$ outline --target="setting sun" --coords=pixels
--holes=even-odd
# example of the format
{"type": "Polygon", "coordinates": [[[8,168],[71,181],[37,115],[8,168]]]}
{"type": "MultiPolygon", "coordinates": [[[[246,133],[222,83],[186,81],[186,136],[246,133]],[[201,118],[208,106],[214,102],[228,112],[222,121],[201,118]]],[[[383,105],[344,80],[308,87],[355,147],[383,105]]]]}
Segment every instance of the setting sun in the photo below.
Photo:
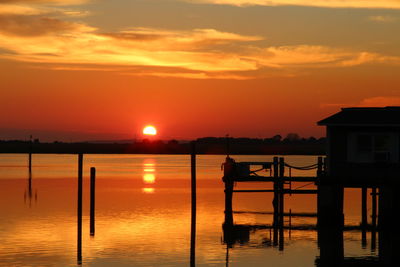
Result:
{"type": "Polygon", "coordinates": [[[157,134],[157,131],[155,127],[150,125],[148,126],[146,126],[143,130],[143,134],[146,135],[153,135],[153,136],[157,134]]]}

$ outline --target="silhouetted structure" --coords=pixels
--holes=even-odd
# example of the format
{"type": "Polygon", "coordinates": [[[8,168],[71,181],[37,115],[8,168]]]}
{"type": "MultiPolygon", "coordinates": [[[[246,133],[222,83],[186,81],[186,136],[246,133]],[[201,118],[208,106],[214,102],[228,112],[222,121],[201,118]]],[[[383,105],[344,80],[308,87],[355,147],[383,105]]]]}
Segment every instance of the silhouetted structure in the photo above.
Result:
{"type": "Polygon", "coordinates": [[[400,142],[400,107],[386,107],[384,108],[344,108],[338,113],[318,122],[318,125],[326,126],[327,136],[327,177],[323,180],[326,182],[341,183],[347,186],[354,186],[361,187],[367,184],[379,185],[398,181],[400,168],[399,160],[400,142]]]}
{"type": "MultiPolygon", "coordinates": [[[[327,127],[327,161],[325,175],[319,182],[318,220],[319,228],[319,236],[322,240],[320,250],[320,257],[319,266],[334,266],[344,263],[343,238],[342,231],[344,219],[343,210],[343,192],[345,187],[362,188],[362,224],[365,228],[367,224],[366,207],[366,188],[372,188],[374,197],[376,198],[376,190],[379,189],[379,265],[393,266],[397,259],[396,253],[400,248],[398,243],[400,232],[396,224],[397,212],[400,208],[400,199],[395,197],[400,181],[400,164],[399,160],[400,142],[400,107],[387,107],[383,108],[345,108],[337,113],[317,123],[327,127]]],[[[376,227],[376,207],[373,208],[373,226],[376,227]]],[[[375,205],[377,199],[373,199],[373,206],[375,205]]]]}
{"type": "Polygon", "coordinates": [[[400,107],[386,107],[384,108],[345,108],[340,112],[317,123],[327,127],[327,159],[320,157],[317,164],[300,167],[292,166],[286,163],[283,158],[274,158],[274,162],[236,162],[228,156],[224,164],[225,201],[224,242],[230,247],[237,242],[246,243],[249,239],[250,230],[259,229],[273,229],[272,246],[277,246],[283,251],[284,239],[284,229],[313,229],[318,230],[318,243],[321,255],[316,259],[316,265],[321,267],[346,266],[397,266],[397,257],[396,253],[399,249],[400,231],[396,224],[397,213],[400,209],[400,198],[395,198],[400,182],[400,107]],[[273,225],[236,225],[233,219],[232,196],[234,192],[274,192],[273,209],[273,225]],[[283,219],[285,215],[284,204],[284,195],[293,193],[308,194],[317,194],[317,226],[286,226],[283,219]],[[367,245],[366,235],[367,231],[371,231],[371,251],[375,251],[376,231],[379,230],[379,257],[344,257],[343,230],[356,230],[362,230],[362,247],[367,245]],[[360,226],[345,226],[343,208],[344,188],[360,188],[362,192],[362,213],[360,226]],[[273,182],[273,190],[234,190],[235,183],[252,181],[265,182],[273,182]],[[295,181],[314,181],[319,190],[291,190],[291,183],[295,181]],[[302,170],[317,169],[317,175],[313,177],[291,177],[290,172],[291,168],[302,170]],[[372,204],[372,224],[368,225],[367,206],[367,190],[371,188],[372,204]],[[269,170],[270,176],[261,176],[256,173],[263,170],[269,170]],[[285,167],[289,167],[289,175],[285,175],[285,167]],[[379,196],[379,205],[377,205],[377,196],[379,196]],[[375,221],[378,216],[379,224],[375,221]],[[289,188],[284,185],[289,183],[289,188]]]}

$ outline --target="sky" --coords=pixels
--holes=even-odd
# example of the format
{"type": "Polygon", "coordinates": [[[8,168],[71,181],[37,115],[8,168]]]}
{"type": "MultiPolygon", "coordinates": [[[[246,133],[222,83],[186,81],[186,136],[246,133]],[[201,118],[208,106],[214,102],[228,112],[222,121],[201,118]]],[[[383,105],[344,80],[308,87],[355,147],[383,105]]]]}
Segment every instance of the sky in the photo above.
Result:
{"type": "Polygon", "coordinates": [[[317,121],[337,112],[343,107],[364,106],[400,106],[400,0],[123,0],[0,0],[0,139],[28,139],[31,134],[42,141],[54,141],[109,140],[142,138],[142,128],[150,123],[157,128],[159,139],[189,139],[207,136],[222,136],[267,138],[277,134],[297,133],[304,137],[325,135],[324,128],[316,125],[317,121]]]}

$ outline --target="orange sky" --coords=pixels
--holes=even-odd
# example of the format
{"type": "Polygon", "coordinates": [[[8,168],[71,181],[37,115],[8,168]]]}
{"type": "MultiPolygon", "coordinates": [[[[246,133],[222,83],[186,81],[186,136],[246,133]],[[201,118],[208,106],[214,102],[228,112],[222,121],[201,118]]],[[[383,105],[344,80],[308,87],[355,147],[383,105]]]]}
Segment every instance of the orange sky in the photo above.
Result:
{"type": "Polygon", "coordinates": [[[372,1],[240,0],[205,0],[93,1],[50,0],[24,1],[7,0],[0,3],[0,139],[27,138],[31,133],[42,140],[60,140],[129,139],[141,136],[142,128],[148,124],[156,125],[161,139],[188,139],[205,136],[233,136],[266,137],[295,131],[302,136],[323,136],[325,131],[314,123],[346,106],[373,106],[400,105],[400,0],[372,1]]]}

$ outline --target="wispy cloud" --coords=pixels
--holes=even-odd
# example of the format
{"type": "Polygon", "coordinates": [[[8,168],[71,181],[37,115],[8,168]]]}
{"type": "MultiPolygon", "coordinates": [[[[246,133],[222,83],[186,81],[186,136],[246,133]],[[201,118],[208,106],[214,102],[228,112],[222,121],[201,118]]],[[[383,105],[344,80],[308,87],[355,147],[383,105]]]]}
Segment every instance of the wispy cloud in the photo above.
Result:
{"type": "Polygon", "coordinates": [[[400,97],[390,96],[376,96],[378,97],[373,97],[364,99],[357,104],[357,106],[364,107],[375,107],[394,106],[400,106],[400,97]]]}
{"type": "Polygon", "coordinates": [[[67,6],[70,5],[77,5],[85,3],[91,1],[89,0],[0,0],[0,4],[16,3],[19,4],[44,4],[63,5],[67,6]]]}
{"type": "Polygon", "coordinates": [[[396,57],[388,57],[375,53],[360,51],[362,52],[323,46],[301,45],[297,45],[293,46],[285,46],[262,48],[256,48],[251,58],[264,66],[280,68],[293,68],[297,67],[308,68],[335,67],[347,67],[370,63],[400,63],[400,58],[396,57]]]}
{"type": "Polygon", "coordinates": [[[367,18],[371,21],[377,22],[380,23],[388,23],[397,21],[397,18],[392,16],[384,15],[377,15],[375,16],[370,16],[367,18]]]}
{"type": "Polygon", "coordinates": [[[0,33],[4,34],[3,39],[5,39],[7,35],[12,35],[21,36],[22,38],[43,35],[66,33],[67,34],[73,32],[87,32],[95,29],[83,24],[73,22],[69,22],[54,18],[46,17],[35,16],[15,15],[6,15],[0,14],[0,33]]]}
{"type": "MultiPolygon", "coordinates": [[[[307,45],[277,46],[263,47],[259,41],[265,39],[260,36],[252,36],[212,29],[196,29],[184,31],[149,28],[130,28],[115,32],[103,32],[86,24],[65,20],[56,12],[37,8],[25,13],[17,8],[13,13],[11,8],[0,10],[0,51],[9,51],[0,53],[0,57],[21,61],[44,64],[56,64],[59,69],[71,68],[72,63],[76,69],[79,64],[82,70],[86,66],[117,70],[122,67],[121,73],[130,73],[125,67],[159,67],[165,69],[147,70],[139,73],[135,70],[135,75],[150,75],[166,77],[205,78],[227,78],[244,79],[263,76],[263,71],[273,69],[285,76],[294,73],[299,69],[303,70],[315,68],[336,67],[349,67],[364,64],[400,64],[400,57],[390,57],[366,51],[355,51],[324,46],[307,45]]],[[[75,16],[75,14],[62,13],[63,16],[75,16]]]]}
{"type": "Polygon", "coordinates": [[[374,96],[376,97],[371,97],[363,99],[358,102],[338,103],[321,103],[320,106],[322,108],[336,108],[334,109],[345,107],[375,107],[396,106],[400,106],[400,97],[394,96],[374,96]]]}
{"type": "Polygon", "coordinates": [[[314,7],[337,8],[365,8],[400,9],[400,1],[396,0],[183,0],[187,2],[198,3],[206,3],[223,5],[246,6],[258,5],[267,6],[310,6],[314,7]]]}
{"type": "Polygon", "coordinates": [[[187,50],[185,51],[201,49],[201,48],[215,46],[238,42],[249,42],[263,40],[263,37],[255,36],[248,36],[236,34],[235,33],[223,32],[213,29],[194,29],[190,31],[175,31],[162,29],[144,28],[134,28],[114,33],[106,33],[101,35],[115,39],[113,40],[118,40],[122,43],[125,42],[130,45],[135,44],[135,46],[153,50],[187,50]]]}

